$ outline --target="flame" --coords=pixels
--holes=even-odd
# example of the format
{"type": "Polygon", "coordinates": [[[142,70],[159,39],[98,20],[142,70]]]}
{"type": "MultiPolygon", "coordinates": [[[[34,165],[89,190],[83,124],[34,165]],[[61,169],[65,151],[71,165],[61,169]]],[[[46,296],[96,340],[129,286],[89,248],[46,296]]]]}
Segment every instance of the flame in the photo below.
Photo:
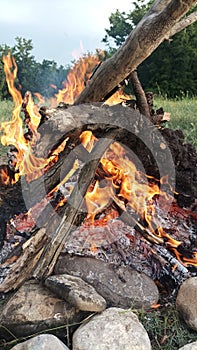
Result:
{"type": "Polygon", "coordinates": [[[3,186],[8,186],[10,183],[10,178],[9,173],[8,166],[3,165],[3,166],[0,167],[0,184],[5,185],[3,186]]]}
{"type": "MultiPolygon", "coordinates": [[[[88,85],[88,82],[96,66],[100,63],[100,58],[99,60],[98,54],[92,55],[88,54],[88,55],[81,58],[76,62],[74,66],[69,72],[67,78],[63,83],[64,88],[58,92],[56,96],[57,100],[57,103],[64,102],[68,104],[73,104],[74,101],[84,88],[87,83],[88,85]]],[[[102,51],[98,52],[102,56],[104,55],[102,51]]]]}
{"type": "Polygon", "coordinates": [[[45,103],[45,99],[44,98],[39,92],[35,92],[34,95],[38,100],[40,106],[41,105],[45,103]]]}
{"type": "MultiPolygon", "coordinates": [[[[197,266],[197,252],[192,252],[190,257],[180,253],[179,252],[178,248],[183,242],[172,238],[162,227],[158,226],[155,220],[155,212],[156,198],[163,197],[164,201],[167,201],[169,195],[160,189],[160,184],[168,184],[168,180],[167,176],[163,177],[159,182],[156,178],[154,182],[147,181],[154,178],[145,175],[138,171],[134,163],[128,157],[124,148],[119,143],[113,142],[105,153],[100,162],[104,176],[104,180],[97,180],[91,185],[85,197],[87,210],[87,219],[92,225],[96,215],[102,212],[114,201],[122,210],[126,210],[126,207],[129,207],[133,213],[138,214],[145,224],[145,229],[156,237],[161,237],[169,249],[173,251],[178,261],[180,261],[184,266],[191,265],[197,266]]],[[[91,139],[91,135],[88,131],[86,139],[86,134],[83,135],[83,142],[88,145],[91,139]]]]}
{"type": "MultiPolygon", "coordinates": [[[[26,93],[25,100],[27,104],[26,110],[30,117],[30,119],[28,123],[28,127],[32,134],[32,138],[30,143],[24,136],[24,129],[23,122],[20,116],[23,100],[20,92],[16,88],[14,84],[15,80],[17,76],[17,66],[14,58],[9,53],[7,56],[3,56],[4,70],[6,76],[6,80],[8,85],[9,92],[13,99],[15,106],[12,115],[11,121],[2,122],[0,125],[0,130],[4,133],[1,137],[1,143],[8,146],[12,145],[16,148],[17,152],[15,152],[16,158],[16,162],[15,167],[16,171],[14,179],[12,179],[12,184],[19,180],[20,176],[25,175],[28,182],[40,177],[44,173],[44,169],[51,160],[51,158],[47,159],[34,157],[32,148],[36,142],[39,138],[39,134],[37,132],[37,128],[40,122],[40,115],[37,107],[34,103],[30,93],[26,93]]],[[[1,176],[5,177],[5,175],[1,170],[1,176]]]]}
{"type": "Polygon", "coordinates": [[[83,131],[80,136],[80,140],[83,146],[85,147],[88,152],[92,152],[91,151],[93,148],[95,144],[98,139],[93,135],[91,131],[87,130],[85,131],[83,131]]]}
{"type": "MultiPolygon", "coordinates": [[[[118,143],[116,142],[111,144],[109,148],[105,153],[101,160],[101,165],[104,172],[105,181],[102,184],[96,181],[93,188],[91,187],[86,195],[86,203],[89,217],[93,217],[99,212],[116,196],[119,200],[123,200],[134,211],[143,217],[151,228],[151,223],[154,213],[153,198],[157,195],[162,195],[158,184],[149,184],[144,175],[137,170],[135,164],[126,156],[124,148],[118,143]]],[[[155,232],[154,227],[151,231],[155,232]]]]}
{"type": "Polygon", "coordinates": [[[120,104],[120,103],[124,105],[124,101],[125,103],[126,101],[131,99],[131,96],[128,95],[124,93],[122,88],[117,91],[109,98],[105,101],[105,104],[112,106],[113,105],[120,104]]]}

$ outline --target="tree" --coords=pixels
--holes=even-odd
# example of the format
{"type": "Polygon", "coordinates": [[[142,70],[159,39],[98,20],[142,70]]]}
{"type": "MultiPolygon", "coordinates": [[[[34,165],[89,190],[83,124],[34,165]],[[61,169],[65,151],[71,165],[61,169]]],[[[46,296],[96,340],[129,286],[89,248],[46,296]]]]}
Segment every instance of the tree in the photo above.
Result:
{"type": "MultiPolygon", "coordinates": [[[[41,63],[36,61],[34,56],[32,55],[33,45],[32,40],[19,37],[16,37],[14,46],[12,47],[5,45],[0,46],[0,58],[10,52],[14,58],[18,67],[18,71],[16,83],[17,87],[21,92],[23,96],[28,89],[33,93],[37,92],[41,93],[45,97],[50,97],[54,95],[54,87],[56,86],[57,90],[62,88],[62,83],[66,78],[68,72],[68,68],[62,66],[58,67],[57,62],[44,59],[41,63]],[[51,87],[52,83],[55,86],[51,87]]],[[[9,98],[10,96],[8,92],[7,87],[4,71],[3,63],[0,60],[0,99],[5,98],[9,98]]]]}
{"type": "Polygon", "coordinates": [[[134,28],[146,13],[150,7],[153,2],[153,0],[149,0],[147,4],[147,0],[138,0],[133,2],[134,7],[135,6],[134,10],[130,11],[127,15],[125,12],[121,12],[118,10],[110,15],[109,20],[110,24],[110,28],[105,30],[107,34],[105,36],[102,41],[107,45],[111,53],[116,48],[120,47],[123,44],[127,37],[134,28]],[[115,47],[114,49],[114,45],[115,43],[115,47]]]}
{"type": "MultiPolygon", "coordinates": [[[[139,65],[138,70],[139,77],[142,84],[145,89],[166,94],[171,97],[175,97],[177,95],[191,93],[189,94],[197,95],[197,71],[195,61],[196,63],[197,31],[197,24],[195,23],[186,28],[169,40],[165,40],[146,60],[139,65]]],[[[124,12],[120,13],[118,10],[109,17],[110,29],[106,29],[107,34],[103,40],[109,48],[109,52],[110,54],[114,53],[117,49],[125,40],[129,34],[130,30],[134,28],[150,7],[154,1],[151,1],[147,3],[143,0],[134,2],[135,8],[127,14],[124,12]],[[116,47],[110,46],[115,44],[116,47]]],[[[192,11],[196,10],[197,6],[196,5],[192,11]]],[[[172,37],[173,33],[169,35],[172,37]]]]}
{"type": "Polygon", "coordinates": [[[97,70],[87,86],[76,100],[75,104],[101,101],[105,100],[107,95],[116,88],[116,86],[129,76],[142,62],[154,52],[157,48],[170,34],[178,24],[183,27],[185,23],[185,19],[182,19],[196,3],[196,0],[187,0],[187,2],[180,0],[155,0],[152,6],[142,19],[131,32],[122,46],[118,49],[114,55],[103,62],[97,70]]]}
{"type": "Polygon", "coordinates": [[[62,83],[65,79],[67,75],[69,69],[62,66],[58,67],[56,62],[54,61],[44,59],[41,63],[37,64],[36,75],[36,91],[34,92],[38,92],[40,93],[44,96],[48,98],[54,95],[54,92],[56,92],[60,89],[62,89],[62,83]]]}

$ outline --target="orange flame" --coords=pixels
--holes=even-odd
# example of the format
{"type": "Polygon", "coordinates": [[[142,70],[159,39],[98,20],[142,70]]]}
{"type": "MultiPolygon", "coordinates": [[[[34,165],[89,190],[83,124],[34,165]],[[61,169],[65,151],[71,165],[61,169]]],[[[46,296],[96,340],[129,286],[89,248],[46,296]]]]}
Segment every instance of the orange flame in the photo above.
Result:
{"type": "MultiPolygon", "coordinates": [[[[88,82],[96,66],[100,63],[100,58],[99,60],[98,54],[92,55],[88,54],[88,55],[81,58],[76,62],[74,66],[69,72],[67,78],[67,80],[63,82],[64,89],[60,90],[56,96],[57,100],[57,103],[64,102],[69,104],[73,104],[74,101],[84,88],[87,83],[88,85],[88,82]]],[[[104,55],[102,51],[98,52],[102,56],[104,55]]]]}
{"type": "Polygon", "coordinates": [[[15,104],[15,108],[14,108],[11,121],[7,121],[0,124],[0,130],[3,131],[3,135],[1,138],[1,143],[8,146],[13,145],[17,150],[17,154],[16,167],[18,170],[15,175],[15,179],[11,181],[13,183],[19,180],[20,176],[25,175],[28,182],[37,178],[43,174],[45,166],[52,160],[50,159],[37,158],[33,154],[32,147],[38,139],[39,135],[37,132],[37,128],[39,124],[40,120],[40,115],[37,107],[34,103],[30,93],[28,93],[27,111],[29,114],[31,119],[28,125],[32,132],[33,136],[31,142],[25,139],[24,135],[24,131],[23,122],[20,116],[21,107],[23,102],[21,94],[16,88],[14,84],[15,80],[17,76],[17,66],[14,58],[9,53],[7,56],[3,56],[4,69],[8,86],[9,92],[12,97],[15,104]]]}
{"type": "MultiPolygon", "coordinates": [[[[127,157],[125,149],[118,143],[114,142],[105,153],[101,160],[101,164],[103,171],[105,180],[97,181],[91,185],[85,197],[87,210],[88,213],[87,218],[92,224],[96,215],[102,212],[114,201],[121,209],[126,210],[126,206],[129,206],[133,212],[138,213],[147,225],[149,231],[155,236],[164,238],[167,246],[174,252],[177,259],[179,261],[186,266],[190,264],[191,265],[197,266],[197,252],[193,252],[191,258],[189,258],[178,252],[177,248],[183,243],[175,239],[165,232],[162,227],[156,225],[154,216],[155,214],[155,197],[162,196],[166,202],[168,199],[168,193],[162,192],[159,185],[163,183],[167,183],[167,177],[162,178],[158,184],[158,179],[155,184],[147,181],[149,177],[139,172],[133,162],[127,157]]],[[[89,144],[89,140],[91,139],[91,134],[89,131],[87,134],[83,134],[83,141],[84,145],[89,144]]]]}

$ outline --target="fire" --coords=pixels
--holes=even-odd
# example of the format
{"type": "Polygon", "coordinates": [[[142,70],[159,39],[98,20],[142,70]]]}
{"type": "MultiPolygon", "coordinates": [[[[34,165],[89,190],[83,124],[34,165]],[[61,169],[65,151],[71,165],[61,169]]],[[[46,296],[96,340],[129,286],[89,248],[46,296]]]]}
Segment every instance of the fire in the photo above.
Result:
{"type": "Polygon", "coordinates": [[[107,203],[116,198],[123,203],[131,208],[134,212],[138,214],[145,219],[150,224],[154,213],[152,202],[155,195],[161,195],[159,186],[156,184],[150,185],[144,175],[137,170],[135,165],[127,156],[123,147],[119,143],[115,142],[109,148],[101,160],[101,164],[105,179],[101,182],[96,182],[93,188],[91,187],[86,196],[86,201],[89,217],[94,216],[106,207],[107,203]]]}
{"type": "MultiPolygon", "coordinates": [[[[184,243],[171,237],[162,227],[158,225],[155,216],[155,208],[158,197],[163,197],[163,201],[167,201],[169,195],[160,189],[160,184],[165,183],[167,184],[167,177],[163,178],[158,182],[158,180],[152,181],[147,180],[151,177],[145,175],[138,171],[134,163],[128,157],[124,148],[119,143],[113,142],[100,161],[101,169],[99,168],[96,175],[99,179],[92,183],[85,197],[87,212],[87,223],[95,224],[95,216],[101,213],[113,203],[115,203],[121,210],[126,211],[129,207],[135,218],[136,214],[143,223],[144,221],[144,226],[138,223],[138,219],[134,219],[134,222],[153,237],[160,237],[159,241],[165,243],[168,248],[173,251],[178,261],[185,266],[190,265],[197,266],[197,252],[191,252],[190,256],[188,257],[183,254],[179,253],[179,248],[184,243]]],[[[88,147],[92,147],[91,140],[91,132],[87,132],[83,134],[82,140],[84,145],[88,147]]],[[[103,226],[105,220],[102,217],[101,222],[103,226]]],[[[107,215],[106,216],[106,222],[108,222],[107,215]]],[[[92,139],[96,142],[95,138],[92,139]]]]}
{"type": "MultiPolygon", "coordinates": [[[[15,179],[13,182],[18,180],[21,175],[26,175],[28,181],[31,181],[32,179],[41,175],[46,164],[46,161],[43,159],[34,157],[32,151],[31,144],[24,138],[23,122],[20,116],[21,109],[23,101],[20,92],[16,88],[14,84],[17,74],[17,68],[16,63],[13,57],[11,57],[9,53],[8,55],[3,57],[4,69],[8,86],[9,92],[13,99],[15,106],[12,116],[12,120],[1,123],[0,130],[4,133],[0,140],[3,145],[10,145],[14,146],[17,150],[17,166],[18,170],[15,175],[15,179]]],[[[39,114],[31,98],[29,98],[27,109],[31,117],[30,127],[32,131],[34,142],[38,137],[36,130],[39,123],[39,114]]]]}
{"type": "MultiPolygon", "coordinates": [[[[23,100],[21,94],[17,89],[14,84],[17,74],[17,66],[14,58],[9,54],[3,57],[4,69],[8,86],[9,92],[12,97],[15,104],[11,121],[7,121],[0,124],[0,129],[3,133],[1,140],[1,144],[9,146],[13,145],[16,150],[15,154],[16,158],[14,166],[15,170],[15,178],[10,182],[14,183],[17,182],[22,175],[26,176],[27,181],[31,181],[41,176],[44,172],[45,167],[54,159],[54,154],[48,159],[34,157],[32,148],[39,139],[39,135],[37,131],[40,121],[40,115],[38,109],[33,100],[31,95],[28,91],[23,100]],[[26,110],[29,116],[28,127],[31,133],[31,142],[24,137],[24,126],[20,114],[24,102],[26,105],[26,110]]],[[[5,170],[1,170],[1,178],[3,178],[3,183],[8,185],[9,181],[6,178],[5,170]]],[[[58,151],[60,152],[65,146],[65,141],[58,151]]],[[[41,97],[38,94],[37,97],[41,97]]]]}
{"type": "MultiPolygon", "coordinates": [[[[197,266],[197,252],[192,252],[188,257],[179,252],[182,242],[171,237],[157,222],[155,209],[158,198],[163,198],[164,203],[168,201],[168,194],[160,190],[161,184],[168,184],[168,177],[163,177],[160,181],[145,175],[137,169],[133,161],[129,157],[125,148],[121,146],[118,142],[113,142],[105,153],[102,158],[94,180],[86,194],[85,199],[87,211],[87,223],[93,224],[97,215],[103,213],[111,204],[115,207],[114,212],[123,211],[130,211],[134,217],[134,222],[143,230],[147,230],[147,233],[159,239],[157,242],[165,243],[168,248],[173,251],[178,261],[185,265],[193,265],[197,266]]],[[[4,69],[9,91],[13,99],[15,106],[12,115],[11,121],[7,121],[0,124],[0,131],[4,132],[1,138],[1,144],[13,147],[13,154],[15,157],[12,161],[13,168],[15,169],[15,175],[11,179],[9,173],[9,168],[5,166],[0,168],[0,183],[4,185],[8,185],[17,181],[22,176],[26,176],[27,181],[31,181],[42,175],[53,163],[57,161],[59,153],[64,149],[68,140],[66,139],[54,152],[48,159],[38,158],[33,155],[33,147],[39,139],[40,135],[37,131],[40,121],[40,115],[38,109],[33,100],[31,95],[28,91],[23,100],[20,92],[16,88],[14,84],[17,74],[17,66],[13,57],[9,54],[3,57],[4,69]],[[31,134],[31,139],[27,139],[24,135],[24,125],[20,115],[24,102],[26,106],[26,111],[29,116],[27,127],[31,134]]],[[[101,63],[97,55],[87,55],[79,60],[70,71],[64,84],[63,90],[59,91],[51,103],[56,105],[60,102],[64,102],[72,105],[74,101],[88,83],[95,68],[101,63]]],[[[91,132],[87,130],[80,135],[81,144],[90,152],[98,140],[91,132]]],[[[56,191],[60,190],[64,193],[64,185],[80,165],[76,161],[73,168],[59,184],[55,189],[53,189],[43,201],[47,203],[56,191]]],[[[120,90],[104,103],[111,104],[109,105],[124,101],[131,97],[125,96],[120,90]]],[[[111,215],[106,214],[101,220],[102,224],[106,223],[116,217],[116,214],[111,215]]],[[[65,204],[67,198],[65,197],[57,204],[56,209],[60,206],[65,204]]],[[[44,102],[42,96],[38,93],[34,94],[40,103],[44,102]]],[[[34,207],[30,213],[31,222],[38,207],[34,207]]],[[[93,250],[97,248],[92,247],[93,250]]]]}
{"type": "MultiPolygon", "coordinates": [[[[69,72],[67,78],[67,80],[63,82],[63,84],[64,88],[57,93],[56,97],[56,101],[57,103],[64,102],[68,104],[73,104],[74,101],[84,88],[85,85],[88,84],[90,78],[96,66],[100,63],[100,58],[99,60],[98,54],[92,55],[88,55],[83,57],[78,60],[74,66],[69,72]]],[[[104,53],[100,50],[99,55],[103,57],[104,53]]]]}

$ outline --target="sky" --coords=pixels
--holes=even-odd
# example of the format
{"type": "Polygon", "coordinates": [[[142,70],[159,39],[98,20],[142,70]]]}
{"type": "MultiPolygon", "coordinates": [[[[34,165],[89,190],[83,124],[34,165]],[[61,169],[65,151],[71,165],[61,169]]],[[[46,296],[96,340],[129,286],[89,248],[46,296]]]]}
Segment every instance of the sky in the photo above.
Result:
{"type": "Polygon", "coordinates": [[[17,36],[32,40],[34,48],[32,53],[35,57],[36,61],[40,62],[44,59],[53,60],[59,64],[65,66],[85,53],[89,52],[94,53],[97,48],[102,49],[106,46],[101,42],[105,35],[105,28],[109,28],[109,15],[117,9],[121,11],[129,12],[132,8],[133,1],[129,0],[67,0],[0,0],[0,45],[5,44],[12,46],[15,44],[15,39],[17,36]]]}

